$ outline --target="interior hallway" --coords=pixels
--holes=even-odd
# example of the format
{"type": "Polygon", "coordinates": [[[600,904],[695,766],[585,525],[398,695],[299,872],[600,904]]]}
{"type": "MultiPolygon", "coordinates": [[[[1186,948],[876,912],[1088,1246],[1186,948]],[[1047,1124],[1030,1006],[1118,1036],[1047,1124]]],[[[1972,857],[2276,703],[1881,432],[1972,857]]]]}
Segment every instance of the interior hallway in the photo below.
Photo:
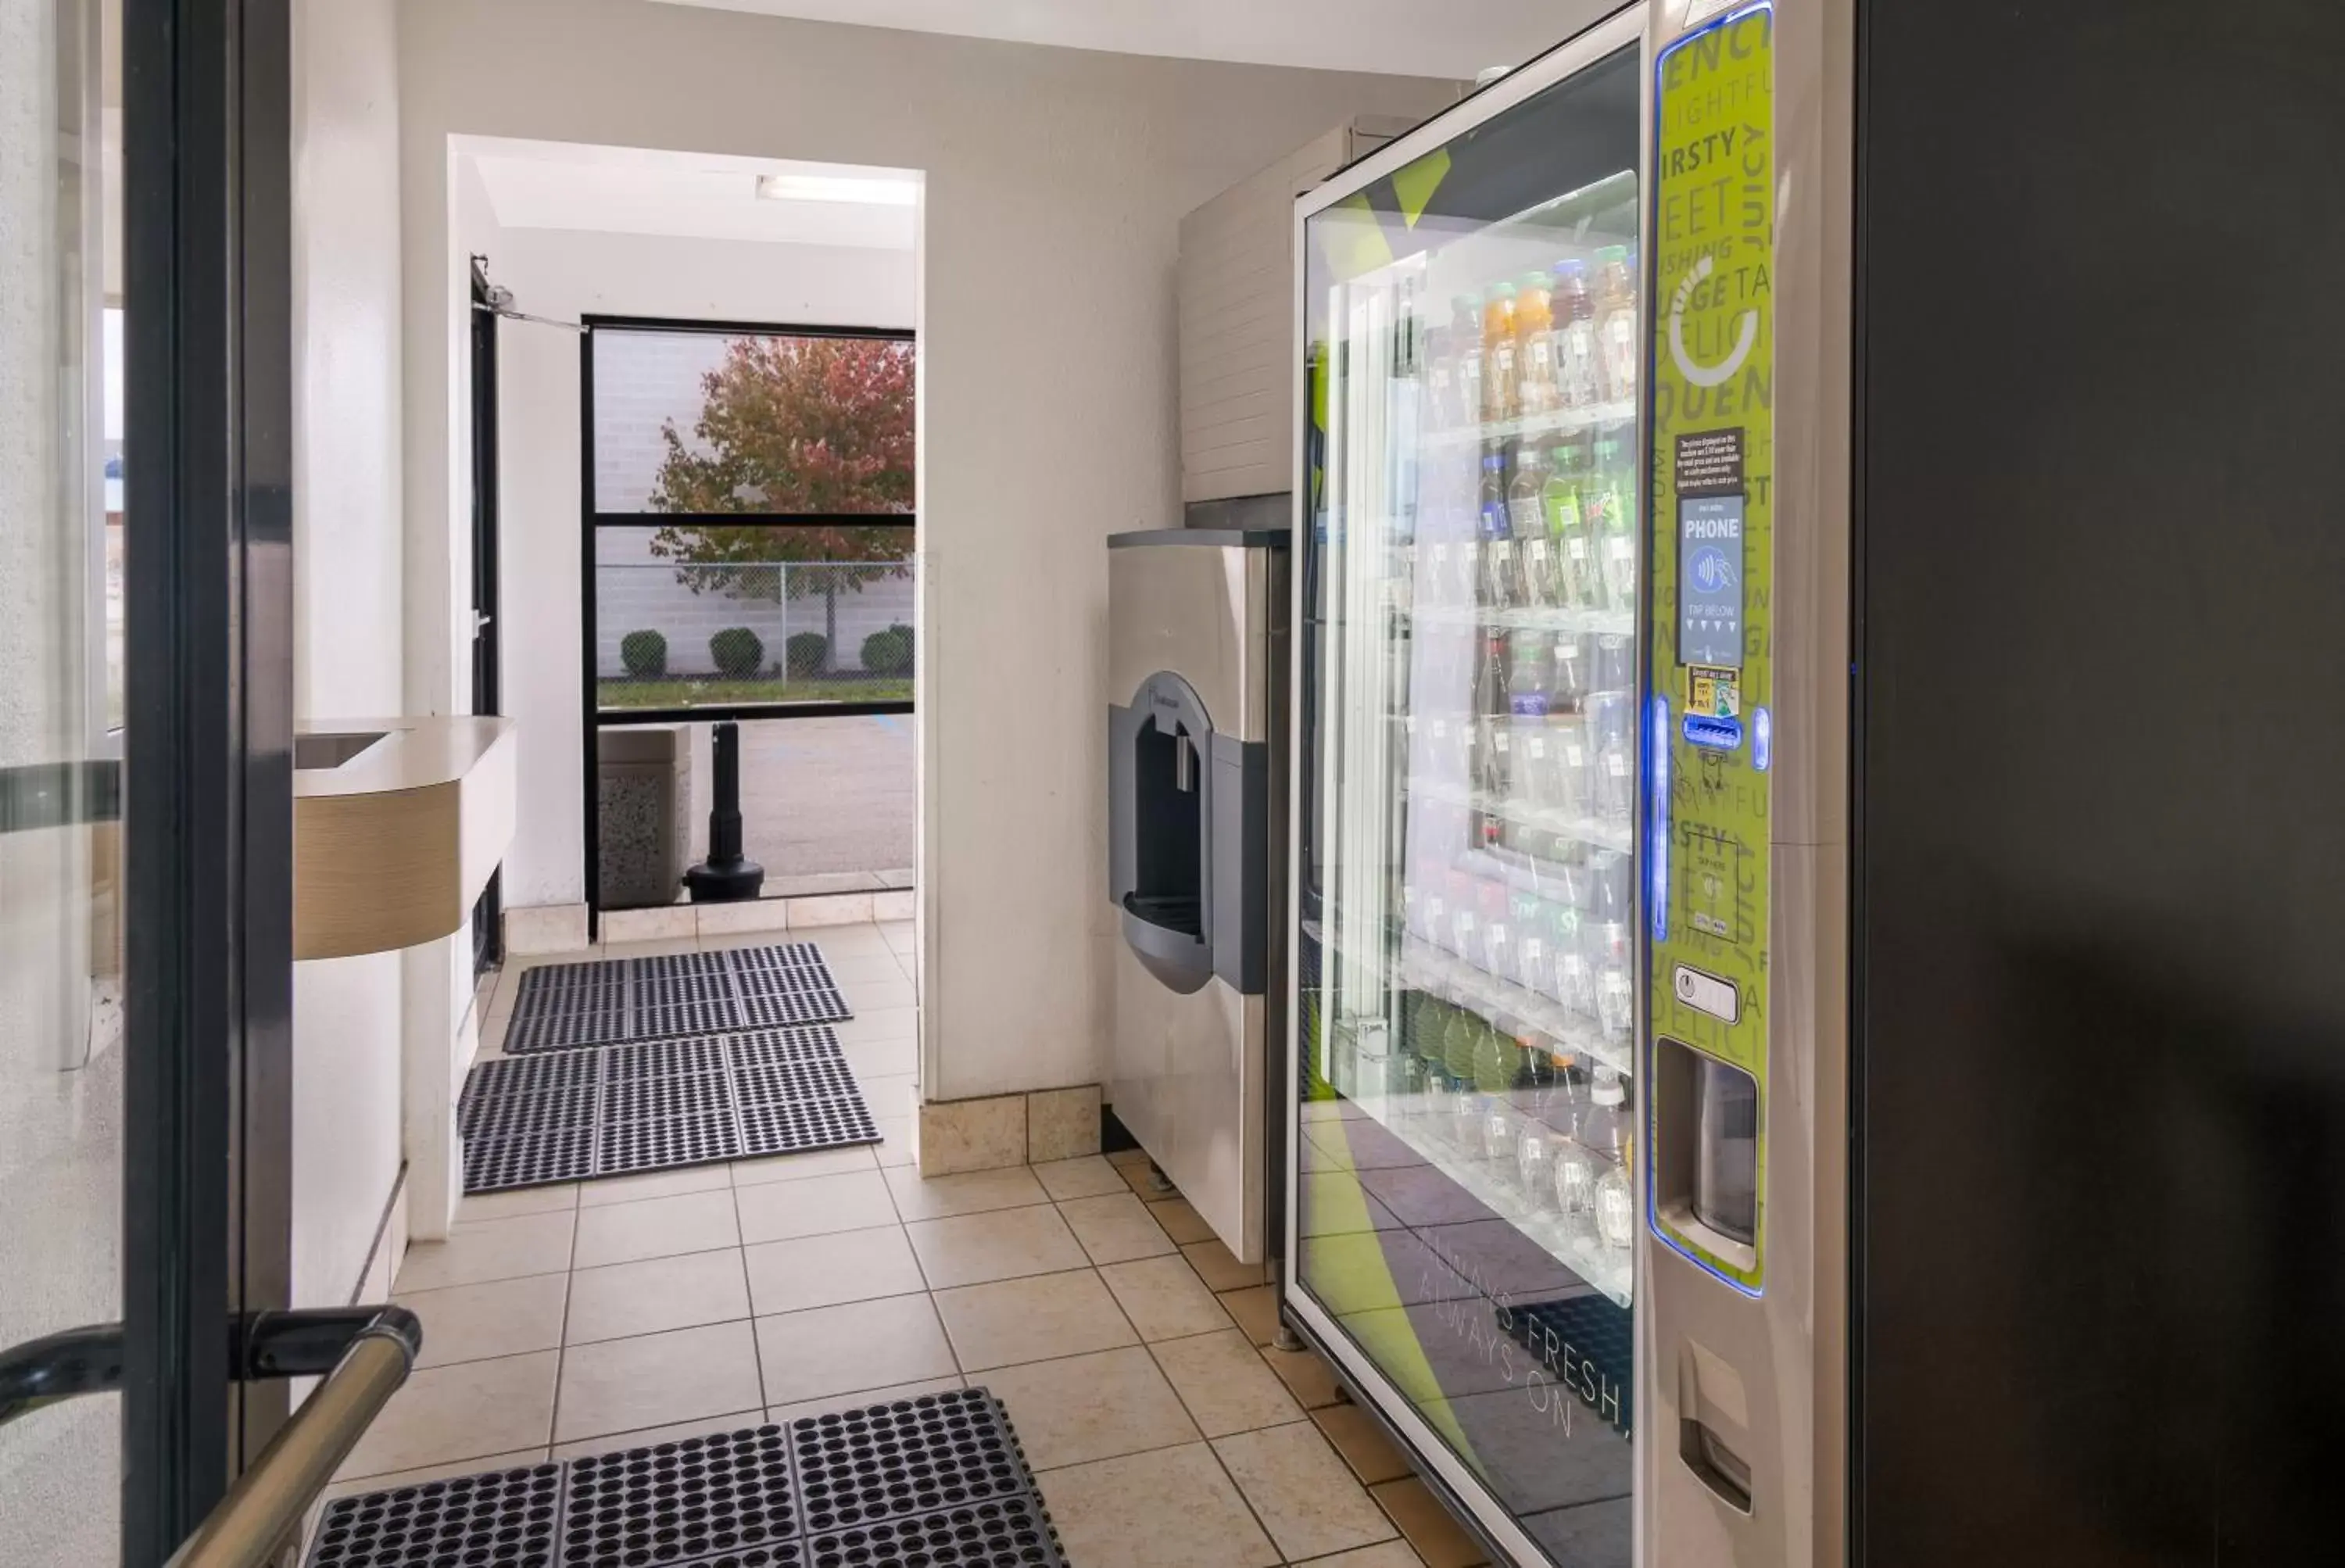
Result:
{"type": "MultiPolygon", "coordinates": [[[[1263,1271],[1238,1264],[1182,1199],[1149,1194],[1146,1158],[1134,1153],[921,1181],[911,1163],[916,1016],[912,926],[897,921],[790,933],[817,942],[858,1017],[834,1026],[883,1135],[879,1145],[751,1160],[466,1198],[451,1238],[410,1248],[394,1291],[427,1325],[421,1367],[371,1431],[328,1495],[358,1492],[845,1409],[964,1384],[988,1387],[1005,1402],[1075,1568],[1261,1568],[1306,1563],[1356,1568],[1461,1568],[1482,1559],[1314,1354],[1273,1350],[1276,1300],[1263,1271]]],[[[495,1054],[526,966],[772,942],[772,933],[631,943],[520,960],[483,983],[482,1056],[495,1054]]]]}

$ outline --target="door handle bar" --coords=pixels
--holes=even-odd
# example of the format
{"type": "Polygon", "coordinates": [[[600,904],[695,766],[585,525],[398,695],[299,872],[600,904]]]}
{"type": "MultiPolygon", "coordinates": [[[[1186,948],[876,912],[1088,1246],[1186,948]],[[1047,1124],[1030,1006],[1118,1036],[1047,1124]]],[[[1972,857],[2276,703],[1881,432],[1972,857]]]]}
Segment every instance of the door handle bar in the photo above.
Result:
{"type": "MultiPolygon", "coordinates": [[[[276,1311],[246,1315],[231,1324],[230,1366],[238,1380],[324,1375],[324,1380],[243,1472],[198,1530],[171,1558],[166,1568],[266,1568],[377,1415],[411,1372],[422,1343],[421,1324],[407,1308],[390,1306],[276,1311]]],[[[122,1326],[115,1323],[73,1329],[0,1351],[0,1425],[66,1400],[119,1389],[124,1370],[122,1326]]]]}

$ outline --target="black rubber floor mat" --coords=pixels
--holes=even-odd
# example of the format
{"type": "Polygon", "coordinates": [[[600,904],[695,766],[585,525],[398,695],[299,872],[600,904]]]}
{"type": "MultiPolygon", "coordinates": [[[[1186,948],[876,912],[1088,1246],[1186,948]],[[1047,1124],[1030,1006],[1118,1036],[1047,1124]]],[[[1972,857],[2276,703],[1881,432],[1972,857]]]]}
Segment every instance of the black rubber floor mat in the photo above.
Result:
{"type": "Polygon", "coordinates": [[[719,1030],[841,1021],[853,1016],[815,942],[792,942],[764,947],[537,966],[523,972],[503,1048],[509,1054],[574,1049],[588,1045],[685,1036],[719,1030]]]}
{"type": "Polygon", "coordinates": [[[784,1155],[879,1142],[879,1129],[831,1030],[817,1024],[807,1029],[770,1029],[493,1058],[472,1068],[456,1107],[456,1125],[464,1136],[464,1191],[472,1193],[665,1169],[758,1155],[784,1155]]]}
{"type": "Polygon", "coordinates": [[[987,1390],[972,1389],[513,1471],[442,1481],[335,1501],[327,1507],[305,1562],[307,1568],[408,1568],[438,1563],[495,1564],[502,1568],[606,1568],[655,1563],[693,1568],[1067,1568],[1067,1561],[1006,1412],[987,1390]]]}
{"type": "Polygon", "coordinates": [[[496,1564],[500,1568],[556,1568],[557,1557],[564,1474],[569,1466],[547,1464],[441,1481],[334,1501],[325,1509],[306,1562],[312,1568],[433,1568],[451,1563],[496,1564]]]}

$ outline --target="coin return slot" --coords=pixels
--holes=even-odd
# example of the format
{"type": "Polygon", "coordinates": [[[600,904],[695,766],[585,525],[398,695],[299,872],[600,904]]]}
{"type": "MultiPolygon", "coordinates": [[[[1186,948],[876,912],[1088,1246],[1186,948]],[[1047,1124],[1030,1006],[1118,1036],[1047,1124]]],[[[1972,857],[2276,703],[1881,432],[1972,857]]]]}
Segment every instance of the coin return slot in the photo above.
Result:
{"type": "Polygon", "coordinates": [[[1664,1036],[1655,1042],[1651,1181],[1656,1216],[1677,1237],[1747,1276],[1758,1268],[1760,1090],[1756,1079],[1746,1071],[1682,1042],[1664,1036]]]}

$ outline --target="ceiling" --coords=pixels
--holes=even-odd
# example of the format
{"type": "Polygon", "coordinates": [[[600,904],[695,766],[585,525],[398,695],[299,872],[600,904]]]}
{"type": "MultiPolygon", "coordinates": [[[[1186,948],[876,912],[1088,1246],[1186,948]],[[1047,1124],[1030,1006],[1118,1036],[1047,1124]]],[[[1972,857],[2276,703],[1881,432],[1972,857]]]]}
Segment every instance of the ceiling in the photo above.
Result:
{"type": "Polygon", "coordinates": [[[760,174],[832,176],[899,182],[918,192],[918,173],[883,168],[484,137],[458,137],[458,147],[477,167],[500,226],[511,229],[543,229],[909,250],[916,241],[917,202],[897,205],[761,198],[756,193],[760,174]]]}
{"type": "Polygon", "coordinates": [[[1542,5],[1527,0],[661,0],[667,3],[882,27],[1144,55],[1465,78],[1487,66],[1518,65],[1614,8],[1613,0],[1566,0],[1542,5]]]}

